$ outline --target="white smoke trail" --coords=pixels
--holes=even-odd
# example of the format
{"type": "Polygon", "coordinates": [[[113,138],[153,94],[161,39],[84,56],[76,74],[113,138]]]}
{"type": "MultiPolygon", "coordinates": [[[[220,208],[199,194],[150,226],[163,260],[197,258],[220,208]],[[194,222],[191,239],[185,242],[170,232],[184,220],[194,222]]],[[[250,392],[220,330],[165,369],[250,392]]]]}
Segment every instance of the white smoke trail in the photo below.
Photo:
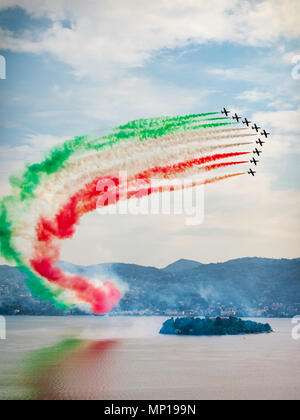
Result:
{"type": "MultiPolygon", "coordinates": [[[[237,143],[229,145],[220,145],[204,147],[194,140],[198,138],[201,142],[209,140],[218,141],[225,139],[250,136],[251,134],[216,136],[216,130],[212,130],[207,133],[187,133],[174,136],[166,136],[158,140],[154,139],[150,141],[118,145],[115,149],[111,148],[74,160],[68,166],[52,176],[36,191],[36,197],[29,212],[24,215],[19,225],[15,227],[15,234],[13,239],[15,247],[29,260],[34,252],[32,244],[37,242],[35,227],[40,217],[52,217],[68,200],[75,193],[97,177],[112,175],[120,170],[126,170],[129,177],[141,172],[145,167],[162,166],[172,163],[172,164],[221,148],[244,145],[246,143],[237,143]]],[[[217,132],[233,131],[228,129],[224,129],[217,132]]]]}

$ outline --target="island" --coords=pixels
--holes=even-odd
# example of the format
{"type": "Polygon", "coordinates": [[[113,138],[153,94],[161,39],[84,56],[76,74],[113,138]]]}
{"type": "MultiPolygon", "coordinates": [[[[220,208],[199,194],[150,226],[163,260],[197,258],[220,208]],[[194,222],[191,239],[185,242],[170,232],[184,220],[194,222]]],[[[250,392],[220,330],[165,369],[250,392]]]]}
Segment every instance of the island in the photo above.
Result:
{"type": "Polygon", "coordinates": [[[215,318],[206,318],[204,319],[191,317],[179,318],[174,319],[173,317],[163,323],[160,334],[173,335],[182,335],[205,336],[237,335],[244,334],[250,334],[269,333],[274,332],[269,324],[263,324],[248,320],[243,320],[236,317],[223,318],[219,317],[215,318]]]}

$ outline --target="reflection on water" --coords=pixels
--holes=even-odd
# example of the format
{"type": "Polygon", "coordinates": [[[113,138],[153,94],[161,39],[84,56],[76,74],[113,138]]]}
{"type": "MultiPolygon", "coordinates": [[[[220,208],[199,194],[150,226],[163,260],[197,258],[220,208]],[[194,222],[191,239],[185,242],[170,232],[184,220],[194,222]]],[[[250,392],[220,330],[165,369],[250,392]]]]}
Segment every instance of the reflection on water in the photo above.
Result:
{"type": "Polygon", "coordinates": [[[25,367],[24,372],[21,378],[21,384],[30,390],[30,399],[38,400],[85,399],[101,399],[103,391],[110,385],[110,377],[113,373],[113,348],[117,346],[118,340],[108,340],[94,341],[74,339],[66,339],[54,346],[33,352],[31,356],[25,363],[25,367]]]}
{"type": "Polygon", "coordinates": [[[53,400],[76,399],[128,400],[141,399],[163,399],[167,400],[196,399],[300,399],[300,340],[292,340],[292,320],[285,319],[257,320],[262,323],[269,322],[275,332],[271,334],[244,336],[200,337],[164,336],[157,333],[166,318],[150,317],[7,317],[7,340],[0,340],[0,400],[13,399],[49,399],[53,400]]]}

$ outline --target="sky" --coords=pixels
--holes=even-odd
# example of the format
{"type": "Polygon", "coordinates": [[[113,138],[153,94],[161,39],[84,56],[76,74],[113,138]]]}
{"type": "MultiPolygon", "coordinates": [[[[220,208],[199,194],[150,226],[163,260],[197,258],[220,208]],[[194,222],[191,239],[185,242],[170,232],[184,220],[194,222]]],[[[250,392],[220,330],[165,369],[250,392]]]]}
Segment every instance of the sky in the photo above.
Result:
{"type": "Polygon", "coordinates": [[[183,216],[101,216],[95,213],[84,217],[73,240],[66,241],[62,249],[62,259],[84,265],[105,262],[127,262],[161,267],[181,258],[194,259],[205,263],[249,256],[280,258],[300,257],[300,177],[299,158],[300,150],[300,2],[296,0],[227,1],[221,0],[154,0],[150,2],[143,0],[85,0],[0,0],[0,53],[6,60],[6,79],[0,79],[0,196],[10,192],[8,177],[23,168],[25,162],[35,162],[49,148],[73,136],[88,133],[104,133],[119,124],[135,118],[219,111],[225,106],[264,126],[272,135],[264,149],[261,165],[256,177],[239,177],[229,182],[205,187],[205,221],[200,226],[186,226],[183,216]]]}

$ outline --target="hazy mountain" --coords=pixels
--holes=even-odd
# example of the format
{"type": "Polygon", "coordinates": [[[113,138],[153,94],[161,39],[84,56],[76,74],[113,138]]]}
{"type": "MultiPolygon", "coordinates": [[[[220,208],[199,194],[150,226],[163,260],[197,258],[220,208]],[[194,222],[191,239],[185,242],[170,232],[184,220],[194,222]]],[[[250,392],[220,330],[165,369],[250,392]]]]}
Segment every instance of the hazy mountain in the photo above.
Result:
{"type": "Polygon", "coordinates": [[[197,268],[202,265],[202,264],[196,261],[183,259],[181,259],[171,264],[164,268],[164,271],[167,271],[173,273],[177,273],[184,272],[188,270],[193,270],[191,269],[197,268]]]}
{"type": "MultiPolygon", "coordinates": [[[[285,259],[243,258],[215,264],[202,264],[195,261],[180,260],[163,269],[118,263],[89,266],[78,266],[61,261],[60,266],[66,271],[104,280],[105,279],[118,280],[128,288],[118,307],[113,310],[112,314],[179,314],[219,315],[236,314],[242,316],[293,316],[300,313],[300,259],[289,260],[285,259]]],[[[18,313],[23,314],[50,315],[69,314],[58,310],[50,303],[33,299],[27,289],[24,282],[24,276],[18,269],[6,266],[0,266],[0,314],[11,314],[18,313]]],[[[75,314],[81,313],[76,309],[71,312],[75,314]]]]}

